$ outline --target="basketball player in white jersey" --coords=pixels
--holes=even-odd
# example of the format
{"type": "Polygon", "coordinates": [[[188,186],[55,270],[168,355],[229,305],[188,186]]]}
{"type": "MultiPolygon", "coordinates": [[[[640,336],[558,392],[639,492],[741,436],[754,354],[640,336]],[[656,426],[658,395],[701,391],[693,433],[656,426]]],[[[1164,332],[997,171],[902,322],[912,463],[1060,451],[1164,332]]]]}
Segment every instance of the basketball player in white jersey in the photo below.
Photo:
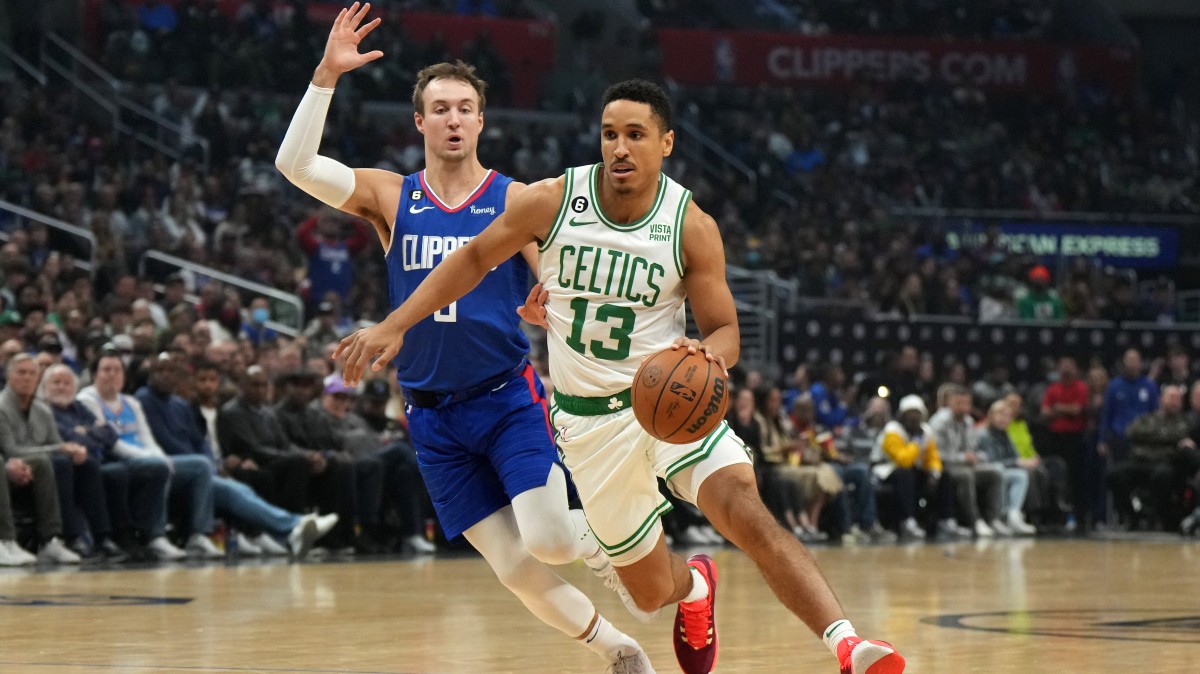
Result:
{"type": "Polygon", "coordinates": [[[639,606],[649,612],[678,602],[672,641],[685,674],[709,674],[715,667],[718,643],[714,614],[718,571],[710,558],[699,554],[686,562],[666,548],[659,516],[670,507],[657,491],[656,476],[664,478],[676,494],[698,506],[716,528],[754,560],[780,601],[826,642],[845,674],[897,674],[904,671],[904,659],[887,642],[860,640],[809,552],[775,521],[760,499],[747,449],[723,422],[706,439],[678,446],[655,440],[638,425],[630,409],[630,385],[642,358],[670,346],[701,352],[724,367],[737,362],[740,344],[735,306],[726,281],[722,241],[715,221],[691,201],[689,192],[660,172],[673,146],[670,104],[660,86],[636,79],[613,86],[605,93],[601,125],[602,164],[568,169],[564,176],[530,185],[480,236],[442,263],[410,297],[382,323],[344,339],[335,357],[344,358],[346,378],[357,381],[373,356],[383,355],[370,366],[377,371],[396,354],[409,327],[472,289],[489,270],[533,241],[541,243],[539,278],[547,293],[551,377],[555,387],[552,415],[562,453],[579,489],[589,524],[639,606]],[[688,298],[703,341],[684,338],[684,298],[688,298]]]}
{"type": "MultiPolygon", "coordinates": [[[[542,621],[570,636],[608,661],[607,674],[654,674],[648,658],[637,643],[601,617],[588,598],[544,564],[563,564],[581,558],[644,619],[590,532],[581,512],[568,509],[566,481],[550,432],[540,384],[525,358],[528,346],[513,312],[527,288],[528,268],[516,252],[453,312],[423,322],[423,339],[413,339],[396,363],[408,405],[410,428],[420,467],[448,536],[462,534],[478,549],[504,584],[542,621]],[[472,359],[459,352],[471,348],[487,351],[472,359]],[[477,325],[488,325],[488,333],[474,334],[477,325]]],[[[425,138],[425,169],[409,177],[374,169],[352,169],[317,153],[334,87],[340,76],[383,55],[379,52],[358,53],[359,43],[381,20],[362,23],[371,6],[355,4],[339,14],[312,82],[298,108],[278,153],[277,166],[294,184],[325,203],[372,222],[383,244],[392,299],[397,305],[454,248],[441,244],[473,237],[525,187],[481,166],[475,150],[483,124],[486,85],[466,63],[441,63],[420,71],[413,92],[414,122],[425,138]]],[[[537,249],[531,246],[526,259],[536,265],[537,249]]]]}

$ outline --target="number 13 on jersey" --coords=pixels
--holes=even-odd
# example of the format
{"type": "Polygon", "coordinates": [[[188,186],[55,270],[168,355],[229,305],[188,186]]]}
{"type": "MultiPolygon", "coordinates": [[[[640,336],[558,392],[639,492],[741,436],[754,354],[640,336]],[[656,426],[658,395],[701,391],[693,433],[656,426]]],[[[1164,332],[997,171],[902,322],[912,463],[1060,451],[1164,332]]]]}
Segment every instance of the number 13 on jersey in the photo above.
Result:
{"type": "Polygon", "coordinates": [[[572,349],[581,354],[587,355],[588,351],[597,358],[608,360],[623,360],[629,357],[632,334],[637,314],[629,307],[610,304],[596,304],[594,312],[594,321],[605,324],[609,329],[605,339],[594,339],[587,343],[583,342],[583,331],[586,323],[590,320],[591,304],[587,298],[575,298],[569,302],[573,315],[570,335],[564,340],[572,349]]]}

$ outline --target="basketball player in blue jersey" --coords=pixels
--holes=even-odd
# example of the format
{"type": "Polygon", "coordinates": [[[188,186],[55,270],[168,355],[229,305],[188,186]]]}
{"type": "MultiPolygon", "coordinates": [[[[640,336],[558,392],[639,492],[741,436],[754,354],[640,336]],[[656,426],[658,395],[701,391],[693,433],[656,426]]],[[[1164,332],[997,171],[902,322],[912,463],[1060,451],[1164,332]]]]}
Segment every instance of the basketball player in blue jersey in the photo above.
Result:
{"type": "MultiPolygon", "coordinates": [[[[419,465],[448,538],[462,534],[479,550],[504,584],[543,622],[569,635],[606,660],[610,674],[652,674],[650,662],[638,644],[602,618],[585,595],[555,574],[546,564],[565,564],[581,558],[616,591],[637,618],[654,618],[638,609],[591,533],[581,511],[568,509],[566,476],[558,458],[548,420],[542,384],[525,358],[529,348],[515,309],[525,301],[531,264],[536,264],[537,248],[531,245],[498,264],[477,289],[413,327],[411,339],[395,358],[419,465]]],[[[398,307],[437,265],[481,232],[525,186],[480,165],[476,151],[483,120],[485,83],[463,62],[436,64],[418,73],[413,95],[415,127],[424,135],[426,169],[409,177],[374,169],[352,169],[317,153],[330,101],[338,76],[382,56],[377,50],[360,55],[357,45],[381,20],[362,23],[371,5],[353,4],[336,18],[323,58],[283,140],[276,165],[291,182],[323,202],[373,223],[385,251],[392,304],[398,307]]]]}
{"type": "Polygon", "coordinates": [[[842,674],[901,674],[905,659],[889,643],[859,638],[809,551],[774,519],[761,500],[746,445],[722,422],[705,438],[685,445],[659,442],[638,424],[631,409],[631,387],[642,359],[665,348],[686,348],[724,367],[737,361],[741,348],[736,309],[726,278],[722,239],[715,221],[692,201],[690,192],[661,172],[663,161],[673,150],[670,101],[660,87],[642,79],[615,84],[604,93],[600,132],[601,164],[568,168],[561,178],[541,181],[524,189],[484,231],[436,268],[406,302],[383,322],[345,338],[334,356],[344,358],[346,380],[357,381],[368,365],[379,370],[426,316],[471,291],[492,268],[531,243],[540,242],[539,277],[549,293],[545,304],[555,405],[551,414],[562,456],[571,471],[593,532],[639,606],[649,612],[677,603],[672,643],[684,674],[712,674],[719,644],[715,614],[718,575],[714,560],[702,554],[685,561],[666,547],[659,516],[671,507],[659,493],[657,478],[664,479],[676,495],[697,505],[716,528],[754,561],[775,594],[834,653],[842,674]],[[683,337],[686,300],[704,341],[683,337]]]}

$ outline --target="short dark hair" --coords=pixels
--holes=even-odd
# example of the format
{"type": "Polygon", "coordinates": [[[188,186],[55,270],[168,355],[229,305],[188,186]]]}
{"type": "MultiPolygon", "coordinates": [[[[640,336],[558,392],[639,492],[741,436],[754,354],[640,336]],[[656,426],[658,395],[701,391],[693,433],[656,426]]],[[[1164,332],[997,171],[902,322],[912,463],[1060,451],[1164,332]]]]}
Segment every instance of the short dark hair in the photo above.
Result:
{"type": "Polygon", "coordinates": [[[103,348],[95,357],[91,364],[89,369],[93,377],[95,376],[102,360],[109,358],[114,359],[120,364],[123,371],[125,371],[126,367],[121,355],[117,350],[108,348],[103,348]]]}
{"type": "Polygon", "coordinates": [[[415,112],[425,115],[423,94],[425,89],[433,80],[440,79],[459,80],[472,86],[478,95],[480,112],[485,108],[487,83],[477,75],[475,67],[457,59],[454,63],[444,62],[427,67],[418,72],[414,86],[412,98],[415,112]]]}
{"type": "Polygon", "coordinates": [[[661,129],[664,133],[672,129],[672,113],[670,101],[664,89],[657,84],[643,79],[630,79],[611,85],[604,93],[602,99],[602,107],[606,107],[610,103],[617,100],[626,100],[642,103],[649,105],[654,116],[658,119],[661,129]]]}

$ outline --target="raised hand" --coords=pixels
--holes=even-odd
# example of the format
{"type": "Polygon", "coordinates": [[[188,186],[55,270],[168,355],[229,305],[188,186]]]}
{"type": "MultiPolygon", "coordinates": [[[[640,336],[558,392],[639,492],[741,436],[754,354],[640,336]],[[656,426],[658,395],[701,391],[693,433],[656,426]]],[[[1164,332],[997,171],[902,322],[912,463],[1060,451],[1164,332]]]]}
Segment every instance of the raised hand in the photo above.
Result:
{"type": "Polygon", "coordinates": [[[365,24],[361,24],[371,7],[370,3],[362,4],[356,2],[348,8],[342,9],[335,20],[327,42],[324,55],[312,82],[319,86],[332,86],[338,76],[383,56],[383,51],[375,50],[365,53],[359,53],[359,46],[363,39],[381,23],[381,19],[376,18],[365,24]]]}

